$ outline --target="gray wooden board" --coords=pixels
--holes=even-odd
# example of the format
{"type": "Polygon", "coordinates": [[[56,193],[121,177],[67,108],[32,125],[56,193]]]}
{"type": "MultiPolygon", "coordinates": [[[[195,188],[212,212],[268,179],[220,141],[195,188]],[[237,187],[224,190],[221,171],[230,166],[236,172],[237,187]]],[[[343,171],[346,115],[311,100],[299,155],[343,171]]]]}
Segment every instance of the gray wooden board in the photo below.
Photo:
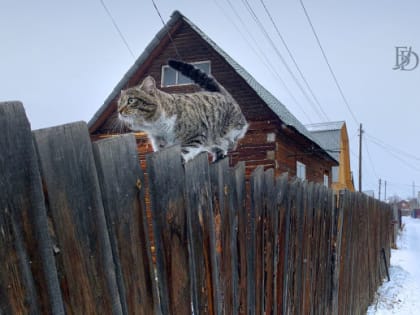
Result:
{"type": "Polygon", "coordinates": [[[151,257],[146,215],[146,209],[144,197],[145,188],[144,175],[138,160],[136,142],[133,135],[126,135],[103,140],[97,142],[93,145],[99,180],[102,191],[102,198],[109,231],[114,260],[116,267],[118,286],[124,314],[142,314],[147,315],[156,313],[157,299],[156,284],[153,276],[154,272],[151,257]]]}
{"type": "Polygon", "coordinates": [[[67,313],[81,314],[106,313],[121,314],[122,310],[116,280],[115,270],[105,218],[97,175],[93,156],[92,147],[86,123],[80,122],[51,128],[34,131],[34,136],[41,167],[41,172],[47,194],[47,200],[57,242],[56,249],[60,280],[67,313]]]}
{"type": "Polygon", "coordinates": [[[339,288],[340,270],[341,262],[340,264],[341,253],[341,249],[343,226],[343,209],[342,205],[343,199],[341,195],[344,192],[340,192],[340,197],[339,197],[338,201],[339,203],[334,210],[334,230],[333,234],[334,244],[333,264],[332,287],[332,299],[331,314],[338,314],[338,310],[339,300],[338,301],[340,286],[339,288]]]}
{"type": "Polygon", "coordinates": [[[250,230],[248,234],[251,241],[249,245],[248,258],[248,314],[262,314],[262,300],[261,298],[264,293],[262,287],[264,262],[263,251],[263,237],[262,198],[262,190],[264,171],[263,166],[258,166],[251,175],[251,190],[250,195],[251,199],[250,220],[250,230]]]}
{"type": "Polygon", "coordinates": [[[147,169],[149,180],[154,237],[156,248],[157,272],[161,310],[163,314],[191,314],[190,278],[188,244],[186,211],[184,198],[185,190],[183,183],[185,182],[183,167],[181,161],[181,151],[179,145],[147,155],[147,169]]]}
{"type": "Polygon", "coordinates": [[[247,314],[247,248],[248,244],[247,239],[247,231],[248,217],[246,199],[245,167],[245,163],[241,161],[235,168],[235,180],[238,215],[238,229],[237,233],[238,255],[238,285],[239,307],[238,314],[247,314]]]}
{"type": "Polygon", "coordinates": [[[48,234],[46,211],[38,165],[29,123],[26,117],[23,105],[19,102],[0,103],[0,248],[0,314],[36,314],[45,313],[64,314],[64,310],[53,256],[51,239],[48,234]]]}
{"type": "Polygon", "coordinates": [[[218,281],[219,293],[217,298],[218,302],[217,312],[228,314],[233,312],[233,292],[234,292],[232,280],[232,255],[231,238],[233,233],[231,224],[232,210],[232,200],[234,193],[232,186],[229,167],[229,163],[228,159],[224,159],[210,165],[210,173],[214,215],[215,219],[216,243],[216,257],[218,269],[218,281]]]}
{"type": "Polygon", "coordinates": [[[203,153],[185,165],[186,197],[186,204],[188,224],[188,242],[190,249],[190,265],[192,278],[191,282],[192,286],[192,295],[194,314],[213,314],[214,310],[213,300],[212,265],[211,257],[215,255],[214,237],[214,222],[211,195],[210,179],[207,153],[203,153]]]}
{"type": "Polygon", "coordinates": [[[239,207],[240,203],[238,202],[237,195],[236,174],[237,170],[230,167],[226,175],[228,179],[227,184],[228,189],[227,193],[227,197],[229,201],[229,217],[228,217],[230,229],[230,237],[226,240],[229,244],[230,252],[230,264],[231,276],[230,276],[232,284],[231,290],[232,298],[231,308],[232,314],[238,314],[239,308],[239,274],[238,237],[238,229],[239,211],[240,211],[239,207]]]}
{"type": "Polygon", "coordinates": [[[298,182],[296,193],[296,231],[294,245],[295,243],[295,260],[294,265],[295,269],[294,278],[294,290],[293,294],[294,298],[294,314],[302,314],[302,309],[303,303],[301,303],[302,299],[302,287],[303,251],[303,245],[304,232],[303,228],[304,218],[304,208],[303,189],[304,182],[300,181],[302,182],[298,182]]]}
{"type": "Polygon", "coordinates": [[[303,294],[302,298],[303,302],[302,309],[303,314],[309,314],[312,307],[312,287],[311,276],[313,264],[312,259],[313,219],[314,212],[313,209],[313,199],[314,183],[305,184],[305,196],[304,219],[304,232],[303,255],[304,267],[302,276],[303,282],[303,294]]]}
{"type": "Polygon", "coordinates": [[[264,172],[264,195],[263,193],[264,201],[263,201],[265,216],[265,233],[264,237],[265,249],[265,272],[264,290],[265,294],[264,299],[264,312],[268,314],[275,314],[274,310],[276,303],[276,288],[275,284],[277,267],[275,259],[276,259],[277,244],[278,224],[278,212],[276,206],[275,186],[274,173],[274,169],[271,168],[264,172]]]}
{"type": "Polygon", "coordinates": [[[296,179],[289,184],[288,197],[287,211],[286,228],[287,230],[285,246],[286,246],[285,261],[285,266],[284,279],[285,283],[284,288],[284,297],[285,301],[284,308],[284,313],[289,314],[293,314],[295,306],[294,301],[294,294],[293,294],[295,283],[295,278],[294,276],[296,267],[295,264],[296,250],[296,246],[295,242],[297,237],[297,223],[296,196],[298,183],[299,179],[296,179]]]}
{"type": "Polygon", "coordinates": [[[284,298],[284,276],[285,268],[286,236],[286,219],[287,205],[288,181],[288,174],[284,172],[281,176],[276,179],[276,198],[275,196],[276,207],[278,214],[278,250],[276,268],[277,272],[276,279],[276,288],[277,302],[275,306],[275,310],[274,314],[283,312],[284,298]]]}

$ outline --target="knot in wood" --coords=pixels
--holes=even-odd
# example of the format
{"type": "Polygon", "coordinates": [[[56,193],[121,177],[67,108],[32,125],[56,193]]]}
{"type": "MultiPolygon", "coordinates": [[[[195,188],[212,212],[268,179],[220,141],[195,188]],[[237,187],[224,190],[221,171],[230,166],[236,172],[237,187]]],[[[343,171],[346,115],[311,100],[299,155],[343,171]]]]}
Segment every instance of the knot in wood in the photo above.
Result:
{"type": "Polygon", "coordinates": [[[140,179],[137,179],[136,184],[137,189],[140,190],[141,190],[142,186],[142,183],[140,179]]]}

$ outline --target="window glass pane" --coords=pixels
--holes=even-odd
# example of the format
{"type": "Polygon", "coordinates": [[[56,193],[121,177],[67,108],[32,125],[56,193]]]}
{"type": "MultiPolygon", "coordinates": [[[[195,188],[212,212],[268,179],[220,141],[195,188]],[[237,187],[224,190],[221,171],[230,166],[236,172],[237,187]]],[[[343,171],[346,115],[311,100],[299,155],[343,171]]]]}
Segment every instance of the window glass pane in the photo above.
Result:
{"type": "Polygon", "coordinates": [[[186,77],[180,73],[178,73],[178,82],[176,83],[181,84],[188,84],[192,83],[192,80],[186,77]]]}
{"type": "Polygon", "coordinates": [[[208,62],[204,62],[200,63],[194,64],[195,67],[201,70],[207,74],[211,73],[210,72],[210,63],[208,62]]]}
{"type": "Polygon", "coordinates": [[[304,180],[306,179],[306,168],[305,164],[302,163],[298,161],[297,160],[296,165],[297,169],[296,176],[301,179],[304,180]]]}
{"type": "Polygon", "coordinates": [[[173,69],[169,67],[164,67],[163,70],[163,86],[175,85],[176,83],[176,71],[173,69]]]}
{"type": "Polygon", "coordinates": [[[329,182],[329,178],[328,175],[324,175],[324,186],[327,187],[328,187],[329,182]]]}

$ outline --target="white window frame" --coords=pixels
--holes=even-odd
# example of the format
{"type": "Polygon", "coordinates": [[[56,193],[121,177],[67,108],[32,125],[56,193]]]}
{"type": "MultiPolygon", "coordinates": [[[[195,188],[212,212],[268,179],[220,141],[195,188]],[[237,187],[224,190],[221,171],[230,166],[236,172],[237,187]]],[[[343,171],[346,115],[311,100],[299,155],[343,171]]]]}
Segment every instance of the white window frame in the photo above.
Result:
{"type": "Polygon", "coordinates": [[[276,141],[276,135],[273,131],[272,133],[267,133],[267,143],[271,143],[276,141]]]}
{"type": "Polygon", "coordinates": [[[324,175],[323,179],[324,183],[323,181],[324,186],[328,188],[329,186],[329,176],[325,174],[324,175]]]}
{"type": "MultiPolygon", "coordinates": [[[[194,82],[182,83],[177,83],[179,82],[179,78],[180,72],[172,68],[168,65],[163,65],[161,69],[161,87],[166,87],[179,86],[190,85],[194,84],[194,82]],[[175,70],[175,84],[171,84],[165,85],[164,82],[164,77],[165,69],[169,69],[168,68],[173,70],[174,72],[175,70]]],[[[209,73],[207,74],[211,74],[211,61],[209,60],[205,60],[203,61],[191,62],[189,63],[193,65],[202,64],[208,64],[209,66],[209,73]]]]}
{"type": "Polygon", "coordinates": [[[303,180],[306,180],[306,165],[303,163],[299,161],[296,161],[296,177],[297,177],[303,180]]]}

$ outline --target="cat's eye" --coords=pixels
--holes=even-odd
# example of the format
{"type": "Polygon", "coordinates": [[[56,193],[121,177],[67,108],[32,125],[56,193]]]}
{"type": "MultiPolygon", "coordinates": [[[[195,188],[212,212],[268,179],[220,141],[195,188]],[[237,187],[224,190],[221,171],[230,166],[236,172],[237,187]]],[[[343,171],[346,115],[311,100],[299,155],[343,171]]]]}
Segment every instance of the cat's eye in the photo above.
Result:
{"type": "Polygon", "coordinates": [[[132,104],[136,101],[135,100],[134,98],[128,98],[128,104],[132,104]]]}

